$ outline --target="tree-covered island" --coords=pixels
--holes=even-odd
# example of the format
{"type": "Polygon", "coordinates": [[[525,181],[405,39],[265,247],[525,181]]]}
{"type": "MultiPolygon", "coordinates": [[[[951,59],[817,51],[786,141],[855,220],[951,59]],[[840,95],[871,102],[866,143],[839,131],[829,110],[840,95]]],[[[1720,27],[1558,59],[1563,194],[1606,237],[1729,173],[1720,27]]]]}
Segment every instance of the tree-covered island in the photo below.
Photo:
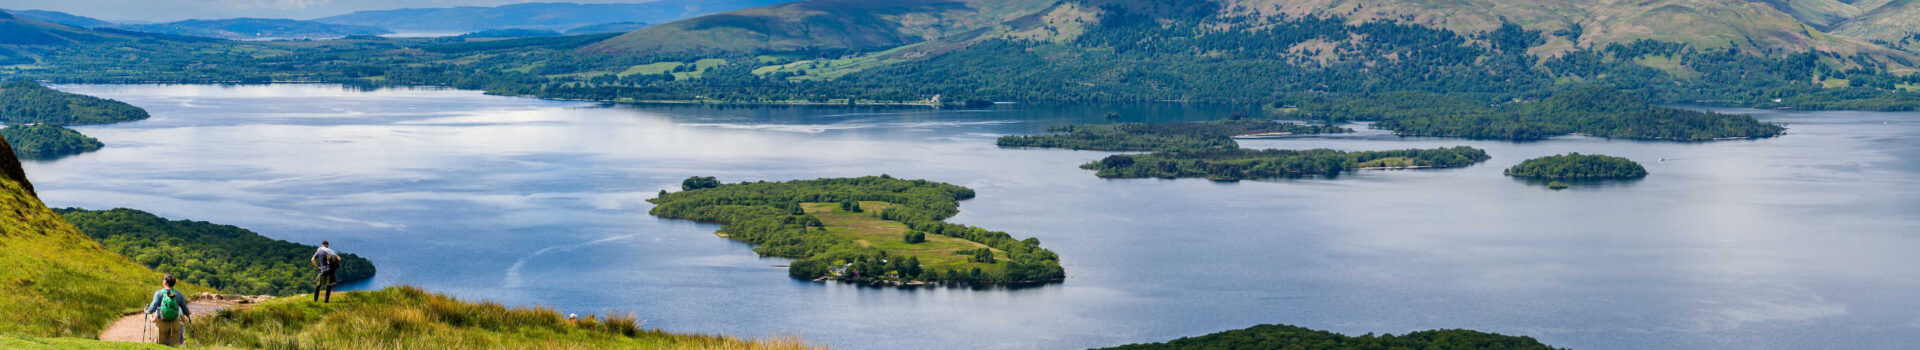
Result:
{"type": "Polygon", "coordinates": [[[0,136],[4,136],[4,140],[11,145],[15,156],[21,159],[52,159],[94,151],[101,148],[105,145],[96,139],[56,124],[30,124],[10,126],[0,129],[0,136]]]}
{"type": "Polygon", "coordinates": [[[1521,178],[1543,180],[1586,180],[1635,179],[1645,177],[1648,173],[1643,166],[1626,158],[1601,155],[1584,155],[1576,152],[1563,155],[1556,155],[1529,159],[1504,171],[1506,175],[1521,178]]]}
{"type": "Polygon", "coordinates": [[[1580,134],[1610,138],[1679,141],[1702,141],[1774,137],[1785,133],[1785,128],[1777,124],[1761,122],[1750,116],[1688,110],[1653,105],[1642,99],[1606,86],[1588,85],[1557,92],[1537,100],[1512,102],[1495,105],[1463,96],[1417,92],[1395,92],[1360,98],[1333,100],[1326,99],[1303,101],[1295,108],[1279,108],[1290,116],[1324,122],[1373,121],[1373,128],[1389,130],[1403,136],[1457,137],[1475,139],[1537,140],[1561,135],[1580,134]]]}
{"type": "MultiPolygon", "coordinates": [[[[177,276],[183,282],[213,288],[230,293],[288,296],[311,291],[314,276],[308,260],[313,254],[316,246],[269,238],[244,228],[193,220],[171,220],[134,209],[90,210],[66,208],[53,210],[74,226],[105,247],[145,266],[177,276]]],[[[371,261],[354,253],[341,254],[342,260],[337,276],[340,284],[373,278],[377,270],[371,261]]]]}
{"type": "Polygon", "coordinates": [[[1353,152],[1324,149],[1302,150],[1254,150],[1242,149],[1182,150],[1159,152],[1147,154],[1115,155],[1082,165],[1082,169],[1095,170],[1097,176],[1104,178],[1189,178],[1200,177],[1220,181],[1328,174],[1354,170],[1464,167],[1491,159],[1483,150],[1465,146],[1448,148],[1353,152]]]}
{"type": "MultiPolygon", "coordinates": [[[[718,234],[739,241],[760,245],[754,250],[762,255],[797,259],[789,265],[790,277],[819,281],[831,280],[874,285],[987,284],[1028,284],[1061,281],[1065,275],[1054,252],[1041,248],[1038,238],[1019,240],[1006,233],[940,221],[958,213],[958,201],[973,198],[974,190],[959,186],[922,180],[902,180],[883,175],[855,178],[835,178],[781,182],[749,182],[692,187],[652,199],[654,216],[722,224],[718,234]]],[[[696,177],[694,182],[705,184],[706,179],[696,177]]]]}
{"type": "Polygon", "coordinates": [[[1010,135],[999,138],[997,144],[1001,147],[1061,148],[1080,150],[1119,151],[1156,151],[1180,149],[1194,150],[1207,149],[1229,149],[1239,147],[1231,138],[1241,136],[1274,136],[1337,133],[1347,133],[1353,130],[1331,125],[1318,125],[1262,120],[1231,119],[1204,122],[1155,124],[1136,123],[1069,125],[1050,127],[1047,135],[1010,135]]]}
{"type": "Polygon", "coordinates": [[[145,119],[150,116],[145,110],[119,101],[78,94],[64,92],[48,88],[30,80],[13,80],[0,85],[0,123],[11,124],[53,123],[71,125],[84,125],[107,124],[145,119]]]}

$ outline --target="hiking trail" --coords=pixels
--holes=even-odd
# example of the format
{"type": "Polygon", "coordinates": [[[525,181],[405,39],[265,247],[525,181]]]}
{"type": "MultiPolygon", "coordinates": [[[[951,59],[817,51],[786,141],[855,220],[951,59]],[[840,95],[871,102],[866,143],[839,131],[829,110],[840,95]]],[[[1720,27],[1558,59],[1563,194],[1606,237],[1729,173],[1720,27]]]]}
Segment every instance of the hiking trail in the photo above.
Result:
{"type": "MultiPolygon", "coordinates": [[[[268,299],[268,296],[252,296],[218,295],[202,293],[193,297],[187,306],[194,316],[191,322],[196,323],[211,316],[229,309],[244,309],[255,303],[268,299]]],[[[146,314],[136,313],[118,319],[102,332],[97,339],[101,341],[124,342],[153,342],[156,331],[145,319],[146,314]]],[[[188,337],[193,336],[191,327],[188,331],[188,337]]]]}

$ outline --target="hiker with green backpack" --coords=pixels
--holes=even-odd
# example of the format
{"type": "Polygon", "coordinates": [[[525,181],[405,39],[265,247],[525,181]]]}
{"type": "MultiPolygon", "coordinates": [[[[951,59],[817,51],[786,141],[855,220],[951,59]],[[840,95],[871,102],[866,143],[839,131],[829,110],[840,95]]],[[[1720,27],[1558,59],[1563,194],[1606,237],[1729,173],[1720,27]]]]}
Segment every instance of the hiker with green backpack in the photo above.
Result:
{"type": "Polygon", "coordinates": [[[191,312],[184,294],[174,289],[176,278],[169,273],[162,278],[163,288],[155,293],[152,301],[145,311],[158,330],[155,340],[157,344],[172,346],[182,345],[184,339],[184,329],[183,325],[191,316],[191,312]]]}

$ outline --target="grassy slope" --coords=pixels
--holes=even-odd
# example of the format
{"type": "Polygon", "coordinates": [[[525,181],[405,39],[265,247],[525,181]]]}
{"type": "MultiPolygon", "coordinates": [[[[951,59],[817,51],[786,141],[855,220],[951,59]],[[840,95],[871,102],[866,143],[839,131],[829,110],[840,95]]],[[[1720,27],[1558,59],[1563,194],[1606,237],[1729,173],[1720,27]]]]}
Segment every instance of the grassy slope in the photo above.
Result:
{"type": "Polygon", "coordinates": [[[298,296],[264,302],[251,309],[204,319],[193,330],[197,342],[218,347],[319,349],[349,344],[358,349],[501,348],[524,349],[616,349],[639,348],[682,349],[808,349],[796,339],[749,341],[730,337],[674,334],[639,328],[632,317],[584,318],[578,323],[570,323],[560,313],[544,308],[507,308],[498,304],[466,302],[414,288],[401,286],[370,292],[351,292],[334,295],[332,303],[316,303],[298,296]]]}
{"type": "Polygon", "coordinates": [[[11,180],[0,180],[0,266],[5,266],[0,271],[0,310],[9,310],[7,320],[0,322],[0,334],[21,334],[46,337],[93,337],[112,320],[124,313],[142,307],[157,286],[158,274],[124,257],[109,251],[74,228],[11,180]]]}
{"type": "Polygon", "coordinates": [[[1902,45],[1898,43],[1920,33],[1920,0],[1894,0],[1864,15],[1841,24],[1834,29],[1834,33],[1868,39],[1892,42],[1906,50],[1920,52],[1920,42],[1910,40],[1902,45]]]}
{"type": "Polygon", "coordinates": [[[872,49],[899,46],[988,27],[1046,8],[1053,1],[1039,0],[812,0],[747,9],[712,15],[650,27],[616,37],[583,49],[592,52],[743,52],[762,49],[789,50],[812,48],[872,49]]]}
{"type": "MultiPolygon", "coordinates": [[[[906,243],[903,236],[910,230],[901,222],[879,219],[878,213],[892,206],[891,202],[861,201],[862,213],[855,213],[841,210],[836,203],[802,203],[803,211],[818,217],[830,233],[851,238],[863,246],[871,246],[887,251],[890,256],[913,256],[918,258],[924,268],[936,271],[952,270],[967,271],[974,267],[978,267],[987,272],[996,272],[1004,268],[1004,264],[988,264],[971,262],[968,255],[954,254],[956,250],[990,248],[983,244],[937,234],[926,234],[927,242],[915,244],[906,243]]],[[[997,261],[1004,261],[1011,258],[1004,252],[993,248],[997,261]]]]}

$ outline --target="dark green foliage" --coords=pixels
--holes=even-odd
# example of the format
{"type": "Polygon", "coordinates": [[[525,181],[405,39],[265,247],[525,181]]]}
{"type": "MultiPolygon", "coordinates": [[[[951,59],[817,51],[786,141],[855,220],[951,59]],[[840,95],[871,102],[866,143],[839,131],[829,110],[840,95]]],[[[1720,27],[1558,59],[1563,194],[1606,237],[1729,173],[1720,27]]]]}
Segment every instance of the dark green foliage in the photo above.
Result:
{"type": "Polygon", "coordinates": [[[926,237],[924,232],[914,231],[910,231],[904,235],[903,241],[907,243],[922,243],[926,242],[926,237]]]}
{"type": "MultiPolygon", "coordinates": [[[[316,273],[309,260],[317,248],[314,246],[272,239],[239,227],[187,220],[169,220],[141,211],[123,208],[101,211],[68,208],[55,210],[77,228],[105,246],[159,272],[170,273],[185,282],[213,288],[229,293],[287,295],[310,292],[316,273]]],[[[342,283],[370,278],[377,272],[369,260],[353,254],[342,254],[341,266],[337,273],[338,281],[342,283]]]]}
{"type": "Polygon", "coordinates": [[[0,121],[8,124],[53,123],[72,125],[104,124],[145,119],[149,117],[146,111],[119,101],[63,92],[44,87],[36,82],[27,80],[14,80],[0,85],[0,121]]]}
{"type": "Polygon", "coordinates": [[[986,263],[990,264],[996,262],[991,249],[981,248],[967,251],[970,256],[969,261],[981,263],[986,263]]]}
{"type": "MultiPolygon", "coordinates": [[[[717,187],[722,184],[714,177],[691,177],[683,181],[682,186],[682,190],[693,190],[717,187]]],[[[663,190],[659,197],[663,197],[667,194],[663,190]]]]}
{"type": "Polygon", "coordinates": [[[73,130],[54,124],[34,124],[22,126],[10,126],[0,130],[0,135],[5,137],[6,142],[10,143],[15,156],[24,159],[50,159],[94,151],[104,147],[102,142],[73,130]]]}
{"type": "Polygon", "coordinates": [[[1215,180],[1238,180],[1336,173],[1364,168],[1463,167],[1491,159],[1483,150],[1462,146],[1420,150],[1374,151],[1349,152],[1324,149],[1304,150],[1258,150],[1236,149],[1185,150],[1133,155],[1115,155],[1102,160],[1084,164],[1082,168],[1097,171],[1097,176],[1104,178],[1179,178],[1202,177],[1215,180]]]}
{"type": "Polygon", "coordinates": [[[1302,124],[1285,122],[1244,120],[1220,120],[1198,123],[1143,124],[1133,123],[1057,126],[1049,128],[1050,135],[1011,135],[1001,137],[996,143],[1001,147],[1069,148],[1078,150],[1133,151],[1228,149],[1239,147],[1230,137],[1244,135],[1271,134],[1311,134],[1352,132],[1351,130],[1335,126],[1302,124]]]}
{"type": "Polygon", "coordinates": [[[859,213],[863,211],[858,202],[854,200],[844,200],[838,203],[841,210],[849,212],[859,213]]]}
{"type": "Polygon", "coordinates": [[[1006,233],[940,221],[958,213],[958,201],[973,198],[973,190],[959,186],[922,180],[903,180],[877,176],[871,177],[723,184],[717,187],[672,193],[649,201],[656,204],[651,215],[723,224],[721,232],[733,239],[760,245],[754,250],[763,255],[798,259],[790,264],[789,274],[795,278],[813,279],[825,276],[840,262],[853,265],[848,276],[841,276],[840,280],[858,283],[896,283],[910,279],[974,283],[1029,283],[1059,280],[1064,277],[1056,253],[1038,247],[1038,240],[1018,241],[1006,233]],[[892,203],[892,207],[880,212],[879,218],[903,223],[913,232],[943,235],[980,243],[1005,252],[1012,257],[1003,273],[969,275],[957,279],[950,276],[939,278],[929,273],[914,273],[920,266],[888,266],[897,259],[888,260],[886,251],[857,244],[850,239],[816,229],[819,220],[800,211],[801,203],[842,203],[849,201],[874,201],[892,203]],[[887,272],[900,273],[901,277],[888,277],[887,272]]]}
{"type": "Polygon", "coordinates": [[[1559,350],[1526,336],[1512,336],[1457,329],[1420,331],[1397,336],[1391,334],[1352,336],[1288,325],[1260,325],[1244,329],[1228,331],[1195,337],[1182,338],[1163,343],[1125,345],[1107,349],[1114,350],[1257,349],[1322,350],[1379,349],[1466,350],[1559,350]]]}
{"type": "Polygon", "coordinates": [[[1560,180],[1629,179],[1645,177],[1648,173],[1641,165],[1629,159],[1603,155],[1585,155],[1577,153],[1549,156],[1527,160],[1506,170],[1505,175],[1533,179],[1560,180]]]}
{"type": "Polygon", "coordinates": [[[1570,185],[1560,181],[1550,181],[1547,186],[1549,189],[1556,190],[1561,190],[1566,189],[1571,187],[1570,185]]]}
{"type": "Polygon", "coordinates": [[[1591,85],[1573,88],[1536,101],[1514,102],[1495,107],[1454,96],[1407,92],[1303,106],[1309,118],[1331,121],[1359,120],[1376,122],[1373,127],[1390,130],[1405,136],[1437,136],[1485,139],[1533,140],[1576,133],[1612,138],[1688,141],[1773,137],[1784,133],[1784,127],[1758,121],[1747,115],[1732,115],[1654,106],[1640,99],[1608,87],[1591,85]]]}

